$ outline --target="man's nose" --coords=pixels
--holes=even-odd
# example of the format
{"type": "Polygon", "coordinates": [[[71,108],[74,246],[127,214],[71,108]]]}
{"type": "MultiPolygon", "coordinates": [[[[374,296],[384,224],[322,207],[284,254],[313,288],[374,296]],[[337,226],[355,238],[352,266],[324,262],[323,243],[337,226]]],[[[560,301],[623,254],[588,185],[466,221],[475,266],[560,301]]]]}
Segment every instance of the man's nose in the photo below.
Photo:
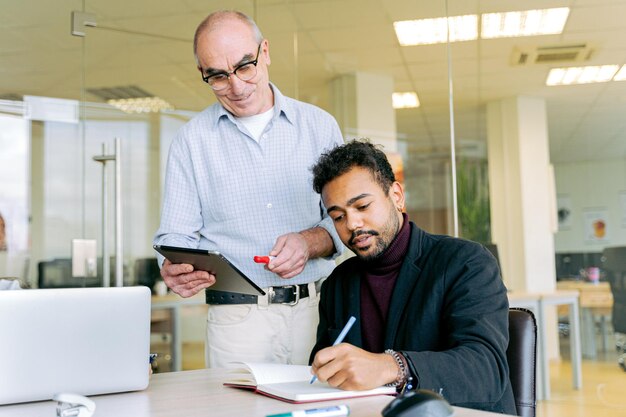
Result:
{"type": "Polygon", "coordinates": [[[229,81],[231,89],[231,90],[235,95],[239,95],[243,92],[245,88],[246,82],[238,78],[236,74],[231,74],[229,77],[229,81]]]}
{"type": "Polygon", "coordinates": [[[353,214],[351,215],[347,215],[347,226],[350,231],[358,230],[358,229],[362,228],[363,224],[362,217],[357,214],[353,214]]]}

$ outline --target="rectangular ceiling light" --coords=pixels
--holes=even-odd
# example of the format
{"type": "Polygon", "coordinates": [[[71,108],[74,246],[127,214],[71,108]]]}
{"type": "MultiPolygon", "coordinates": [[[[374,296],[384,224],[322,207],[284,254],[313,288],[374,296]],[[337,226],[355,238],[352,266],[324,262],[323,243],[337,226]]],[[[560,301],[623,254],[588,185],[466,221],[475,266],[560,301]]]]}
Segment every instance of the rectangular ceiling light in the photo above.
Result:
{"type": "Polygon", "coordinates": [[[420,105],[418,97],[415,92],[394,92],[392,95],[392,104],[394,109],[411,108],[416,108],[420,105]]]}
{"type": "Polygon", "coordinates": [[[405,46],[444,43],[448,41],[447,33],[449,23],[449,40],[452,42],[473,40],[477,39],[478,33],[478,19],[477,15],[465,15],[463,16],[457,16],[426,19],[402,21],[393,22],[394,28],[400,45],[405,46]]]}
{"type": "Polygon", "coordinates": [[[623,65],[621,68],[613,78],[614,81],[621,81],[626,80],[626,65],[623,65]]]}
{"type": "Polygon", "coordinates": [[[618,65],[603,65],[601,66],[571,67],[551,69],[547,78],[546,83],[547,86],[551,86],[607,82],[612,80],[619,67],[618,65]]]}
{"type": "Polygon", "coordinates": [[[556,8],[532,10],[482,14],[481,19],[481,37],[484,39],[508,37],[534,36],[536,35],[561,34],[568,17],[570,8],[566,7],[556,8]]]}

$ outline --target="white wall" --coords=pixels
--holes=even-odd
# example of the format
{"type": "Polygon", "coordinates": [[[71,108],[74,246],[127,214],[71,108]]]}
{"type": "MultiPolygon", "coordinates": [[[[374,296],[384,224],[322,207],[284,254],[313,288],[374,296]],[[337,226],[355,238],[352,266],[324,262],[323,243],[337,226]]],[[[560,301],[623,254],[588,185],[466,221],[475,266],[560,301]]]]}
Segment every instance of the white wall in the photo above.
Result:
{"type": "Polygon", "coordinates": [[[626,158],[618,158],[613,160],[593,161],[555,164],[556,191],[561,200],[570,200],[570,219],[566,228],[560,227],[559,231],[555,236],[555,246],[556,252],[600,252],[605,246],[613,246],[626,245],[626,207],[622,205],[622,200],[626,200],[626,158]],[[586,238],[585,225],[585,215],[589,212],[607,212],[606,238],[595,240],[586,238]]]}

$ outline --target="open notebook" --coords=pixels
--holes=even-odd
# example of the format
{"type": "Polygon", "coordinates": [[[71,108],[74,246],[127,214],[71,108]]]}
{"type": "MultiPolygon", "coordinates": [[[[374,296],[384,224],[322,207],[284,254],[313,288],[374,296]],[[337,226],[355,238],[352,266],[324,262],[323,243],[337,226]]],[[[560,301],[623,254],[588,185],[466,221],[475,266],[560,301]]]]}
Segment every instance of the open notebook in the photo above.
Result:
{"type": "Polygon", "coordinates": [[[310,384],[311,377],[310,366],[263,363],[245,363],[234,363],[235,367],[229,371],[229,379],[223,385],[239,388],[251,389],[260,394],[291,403],[302,403],[386,394],[391,395],[396,395],[396,389],[392,387],[381,387],[370,390],[356,391],[348,391],[333,387],[319,381],[310,384]]]}
{"type": "Polygon", "coordinates": [[[87,395],[139,390],[147,387],[149,379],[150,309],[151,302],[150,290],[146,287],[113,288],[32,289],[9,291],[0,291],[0,404],[6,404],[51,399],[55,393],[68,392],[87,395]]]}

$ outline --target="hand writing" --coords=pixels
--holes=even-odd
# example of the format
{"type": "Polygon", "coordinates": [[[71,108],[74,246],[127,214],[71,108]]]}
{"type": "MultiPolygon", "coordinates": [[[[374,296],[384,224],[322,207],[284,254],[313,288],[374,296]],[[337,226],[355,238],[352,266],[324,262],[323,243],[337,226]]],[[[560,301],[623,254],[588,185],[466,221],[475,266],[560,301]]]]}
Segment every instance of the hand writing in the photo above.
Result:
{"type": "Polygon", "coordinates": [[[397,376],[398,367],[391,355],[371,353],[347,343],[342,343],[337,345],[320,350],[315,356],[312,366],[312,371],[320,381],[325,382],[332,386],[347,390],[363,390],[372,389],[394,381],[397,376]]]}

